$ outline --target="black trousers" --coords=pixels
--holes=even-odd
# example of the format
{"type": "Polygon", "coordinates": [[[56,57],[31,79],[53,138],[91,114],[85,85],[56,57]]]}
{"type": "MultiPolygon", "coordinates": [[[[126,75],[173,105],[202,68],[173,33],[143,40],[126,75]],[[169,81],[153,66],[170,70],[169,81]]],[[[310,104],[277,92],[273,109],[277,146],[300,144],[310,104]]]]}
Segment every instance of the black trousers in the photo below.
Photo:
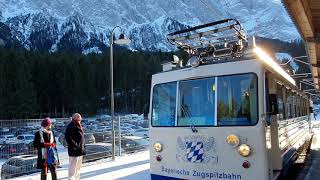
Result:
{"type": "MultiPolygon", "coordinates": [[[[55,165],[50,165],[52,166],[48,166],[48,172],[50,169],[52,180],[57,180],[57,169],[55,165]]],[[[47,178],[47,173],[45,168],[42,168],[41,175],[41,180],[46,180],[47,178]]]]}

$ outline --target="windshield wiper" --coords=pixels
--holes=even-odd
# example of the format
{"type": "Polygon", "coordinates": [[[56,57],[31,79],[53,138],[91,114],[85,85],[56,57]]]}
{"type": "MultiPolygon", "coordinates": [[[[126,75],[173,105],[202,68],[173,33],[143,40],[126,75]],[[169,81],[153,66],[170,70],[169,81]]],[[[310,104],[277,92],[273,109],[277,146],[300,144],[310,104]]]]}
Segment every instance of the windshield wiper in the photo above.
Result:
{"type": "Polygon", "coordinates": [[[198,131],[192,122],[192,125],[190,127],[193,133],[197,133],[198,131]]]}

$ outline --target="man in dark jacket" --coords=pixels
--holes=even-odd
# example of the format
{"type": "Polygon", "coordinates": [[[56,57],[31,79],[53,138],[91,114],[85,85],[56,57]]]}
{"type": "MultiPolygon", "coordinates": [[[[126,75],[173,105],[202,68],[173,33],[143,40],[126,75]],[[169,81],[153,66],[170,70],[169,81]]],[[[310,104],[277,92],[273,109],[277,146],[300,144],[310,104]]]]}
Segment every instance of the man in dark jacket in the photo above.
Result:
{"type": "Polygon", "coordinates": [[[82,116],[78,113],[74,113],[76,114],[73,114],[71,122],[68,125],[65,132],[65,139],[68,145],[69,163],[69,169],[68,174],[69,180],[81,179],[80,178],[80,170],[82,163],[83,155],[85,155],[85,145],[84,132],[82,127],[81,124],[82,116]]]}
{"type": "Polygon", "coordinates": [[[39,131],[35,133],[35,135],[33,143],[34,147],[38,149],[37,168],[42,170],[41,171],[41,180],[46,180],[47,176],[48,169],[50,170],[52,178],[52,180],[57,180],[57,176],[56,169],[57,164],[48,165],[47,161],[47,157],[48,147],[52,147],[56,148],[56,142],[53,134],[51,130],[51,127],[52,123],[50,119],[51,118],[47,118],[42,121],[41,126],[42,126],[40,130],[39,131]]]}

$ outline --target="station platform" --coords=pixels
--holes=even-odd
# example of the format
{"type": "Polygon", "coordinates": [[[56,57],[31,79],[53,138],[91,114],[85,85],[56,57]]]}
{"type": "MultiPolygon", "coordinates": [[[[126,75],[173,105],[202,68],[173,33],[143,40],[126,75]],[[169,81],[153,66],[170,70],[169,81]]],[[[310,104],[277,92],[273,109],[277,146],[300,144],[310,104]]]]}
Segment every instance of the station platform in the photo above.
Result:
{"type": "Polygon", "coordinates": [[[314,134],[310,147],[309,155],[307,157],[305,161],[303,169],[300,171],[297,177],[297,180],[319,180],[320,178],[320,129],[315,129],[314,134]]]}

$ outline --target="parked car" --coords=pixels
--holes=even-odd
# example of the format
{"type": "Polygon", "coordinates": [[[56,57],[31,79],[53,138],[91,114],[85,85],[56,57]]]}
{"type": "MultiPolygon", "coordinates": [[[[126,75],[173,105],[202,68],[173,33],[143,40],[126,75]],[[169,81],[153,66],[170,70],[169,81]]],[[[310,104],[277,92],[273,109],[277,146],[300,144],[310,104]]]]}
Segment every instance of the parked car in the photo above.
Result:
{"type": "Polygon", "coordinates": [[[60,132],[64,132],[66,127],[64,123],[62,122],[57,122],[54,126],[55,131],[60,132]]]}
{"type": "Polygon", "coordinates": [[[149,126],[149,121],[147,120],[140,120],[142,121],[138,121],[137,125],[143,127],[144,128],[148,128],[149,126]]]}
{"type": "Polygon", "coordinates": [[[19,129],[19,128],[12,126],[14,127],[10,127],[9,133],[6,134],[11,134],[15,135],[16,133],[19,129]]]}
{"type": "Polygon", "coordinates": [[[94,132],[93,134],[95,138],[96,142],[102,142],[107,141],[105,140],[109,137],[111,137],[111,131],[107,131],[109,132],[94,132]]]}
{"type": "Polygon", "coordinates": [[[84,136],[85,140],[85,144],[89,144],[96,143],[96,141],[94,135],[91,133],[85,133],[84,136]]]}
{"type": "Polygon", "coordinates": [[[17,129],[15,132],[12,133],[16,136],[27,133],[29,134],[30,132],[30,135],[32,131],[33,133],[33,131],[22,128],[17,129]]]}
{"type": "Polygon", "coordinates": [[[144,137],[146,137],[144,138],[149,137],[149,130],[147,129],[140,129],[136,130],[133,134],[135,136],[144,137]]]}
{"type": "MultiPolygon", "coordinates": [[[[92,133],[85,133],[84,136],[85,140],[85,144],[91,144],[96,142],[95,138],[92,133]]],[[[58,139],[59,142],[65,147],[67,147],[67,142],[66,142],[64,134],[61,134],[58,139]]]]}
{"type": "Polygon", "coordinates": [[[12,143],[8,144],[5,144],[1,146],[0,151],[0,157],[3,158],[9,158],[15,156],[29,154],[36,154],[36,150],[31,146],[28,145],[24,143],[12,143]]]}
{"type": "Polygon", "coordinates": [[[135,125],[128,123],[121,123],[121,127],[131,127],[135,126],[135,125]]]}
{"type": "Polygon", "coordinates": [[[30,134],[21,134],[23,135],[18,135],[16,139],[18,139],[15,141],[21,143],[30,144],[32,141],[33,143],[34,137],[34,135],[30,134]]]}
{"type": "Polygon", "coordinates": [[[0,135],[0,144],[4,144],[11,143],[15,142],[16,139],[14,135],[10,134],[6,134],[8,135],[0,135]]]}
{"type": "Polygon", "coordinates": [[[131,129],[133,128],[127,127],[122,127],[121,125],[121,134],[126,135],[133,135],[135,131],[136,130],[131,129]]]}
{"type": "Polygon", "coordinates": [[[146,149],[149,145],[149,141],[144,138],[135,136],[123,136],[121,140],[121,147],[125,152],[129,152],[131,153],[136,151],[140,151],[146,149]]]}
{"type": "Polygon", "coordinates": [[[95,132],[97,130],[98,126],[99,125],[93,124],[91,125],[85,125],[85,126],[88,131],[95,132]]]}
{"type": "Polygon", "coordinates": [[[95,131],[98,132],[111,132],[112,128],[109,126],[99,126],[97,130],[95,131]]]}
{"type": "Polygon", "coordinates": [[[86,155],[83,156],[84,161],[91,161],[100,159],[108,157],[110,157],[112,154],[111,147],[110,149],[108,143],[98,143],[94,144],[90,144],[86,145],[86,155]]]}
{"type": "MultiPolygon", "coordinates": [[[[112,134],[108,135],[110,136],[106,136],[104,142],[108,143],[112,143],[112,134]]],[[[118,143],[119,135],[117,134],[115,134],[115,139],[116,143],[118,143]]]]}
{"type": "Polygon", "coordinates": [[[111,116],[109,115],[101,115],[97,117],[96,120],[99,121],[107,121],[111,120],[111,116]]]}
{"type": "Polygon", "coordinates": [[[40,171],[40,170],[36,168],[37,158],[37,156],[29,155],[24,155],[22,156],[18,156],[10,158],[2,165],[1,170],[1,179],[6,179],[15,177],[23,175],[28,174],[34,173],[40,171]]]}
{"type": "Polygon", "coordinates": [[[67,142],[65,141],[65,137],[63,132],[59,137],[58,140],[64,147],[67,147],[67,142]]]}
{"type": "MultiPolygon", "coordinates": [[[[101,159],[111,157],[112,155],[112,144],[110,143],[97,143],[93,144],[90,144],[86,145],[86,156],[85,154],[83,158],[85,162],[89,161],[92,161],[101,159]]],[[[118,155],[119,153],[119,148],[116,144],[115,149],[115,154],[118,155]]],[[[123,149],[122,152],[124,152],[123,149]]]]}
{"type": "Polygon", "coordinates": [[[7,133],[11,130],[10,129],[5,127],[1,127],[0,129],[0,133],[7,133]]]}
{"type": "Polygon", "coordinates": [[[134,130],[141,129],[148,129],[146,128],[142,128],[144,127],[133,125],[135,126],[130,127],[134,130]]]}
{"type": "Polygon", "coordinates": [[[80,122],[83,124],[88,126],[89,125],[93,125],[97,122],[95,120],[91,119],[84,119],[80,122]]]}

